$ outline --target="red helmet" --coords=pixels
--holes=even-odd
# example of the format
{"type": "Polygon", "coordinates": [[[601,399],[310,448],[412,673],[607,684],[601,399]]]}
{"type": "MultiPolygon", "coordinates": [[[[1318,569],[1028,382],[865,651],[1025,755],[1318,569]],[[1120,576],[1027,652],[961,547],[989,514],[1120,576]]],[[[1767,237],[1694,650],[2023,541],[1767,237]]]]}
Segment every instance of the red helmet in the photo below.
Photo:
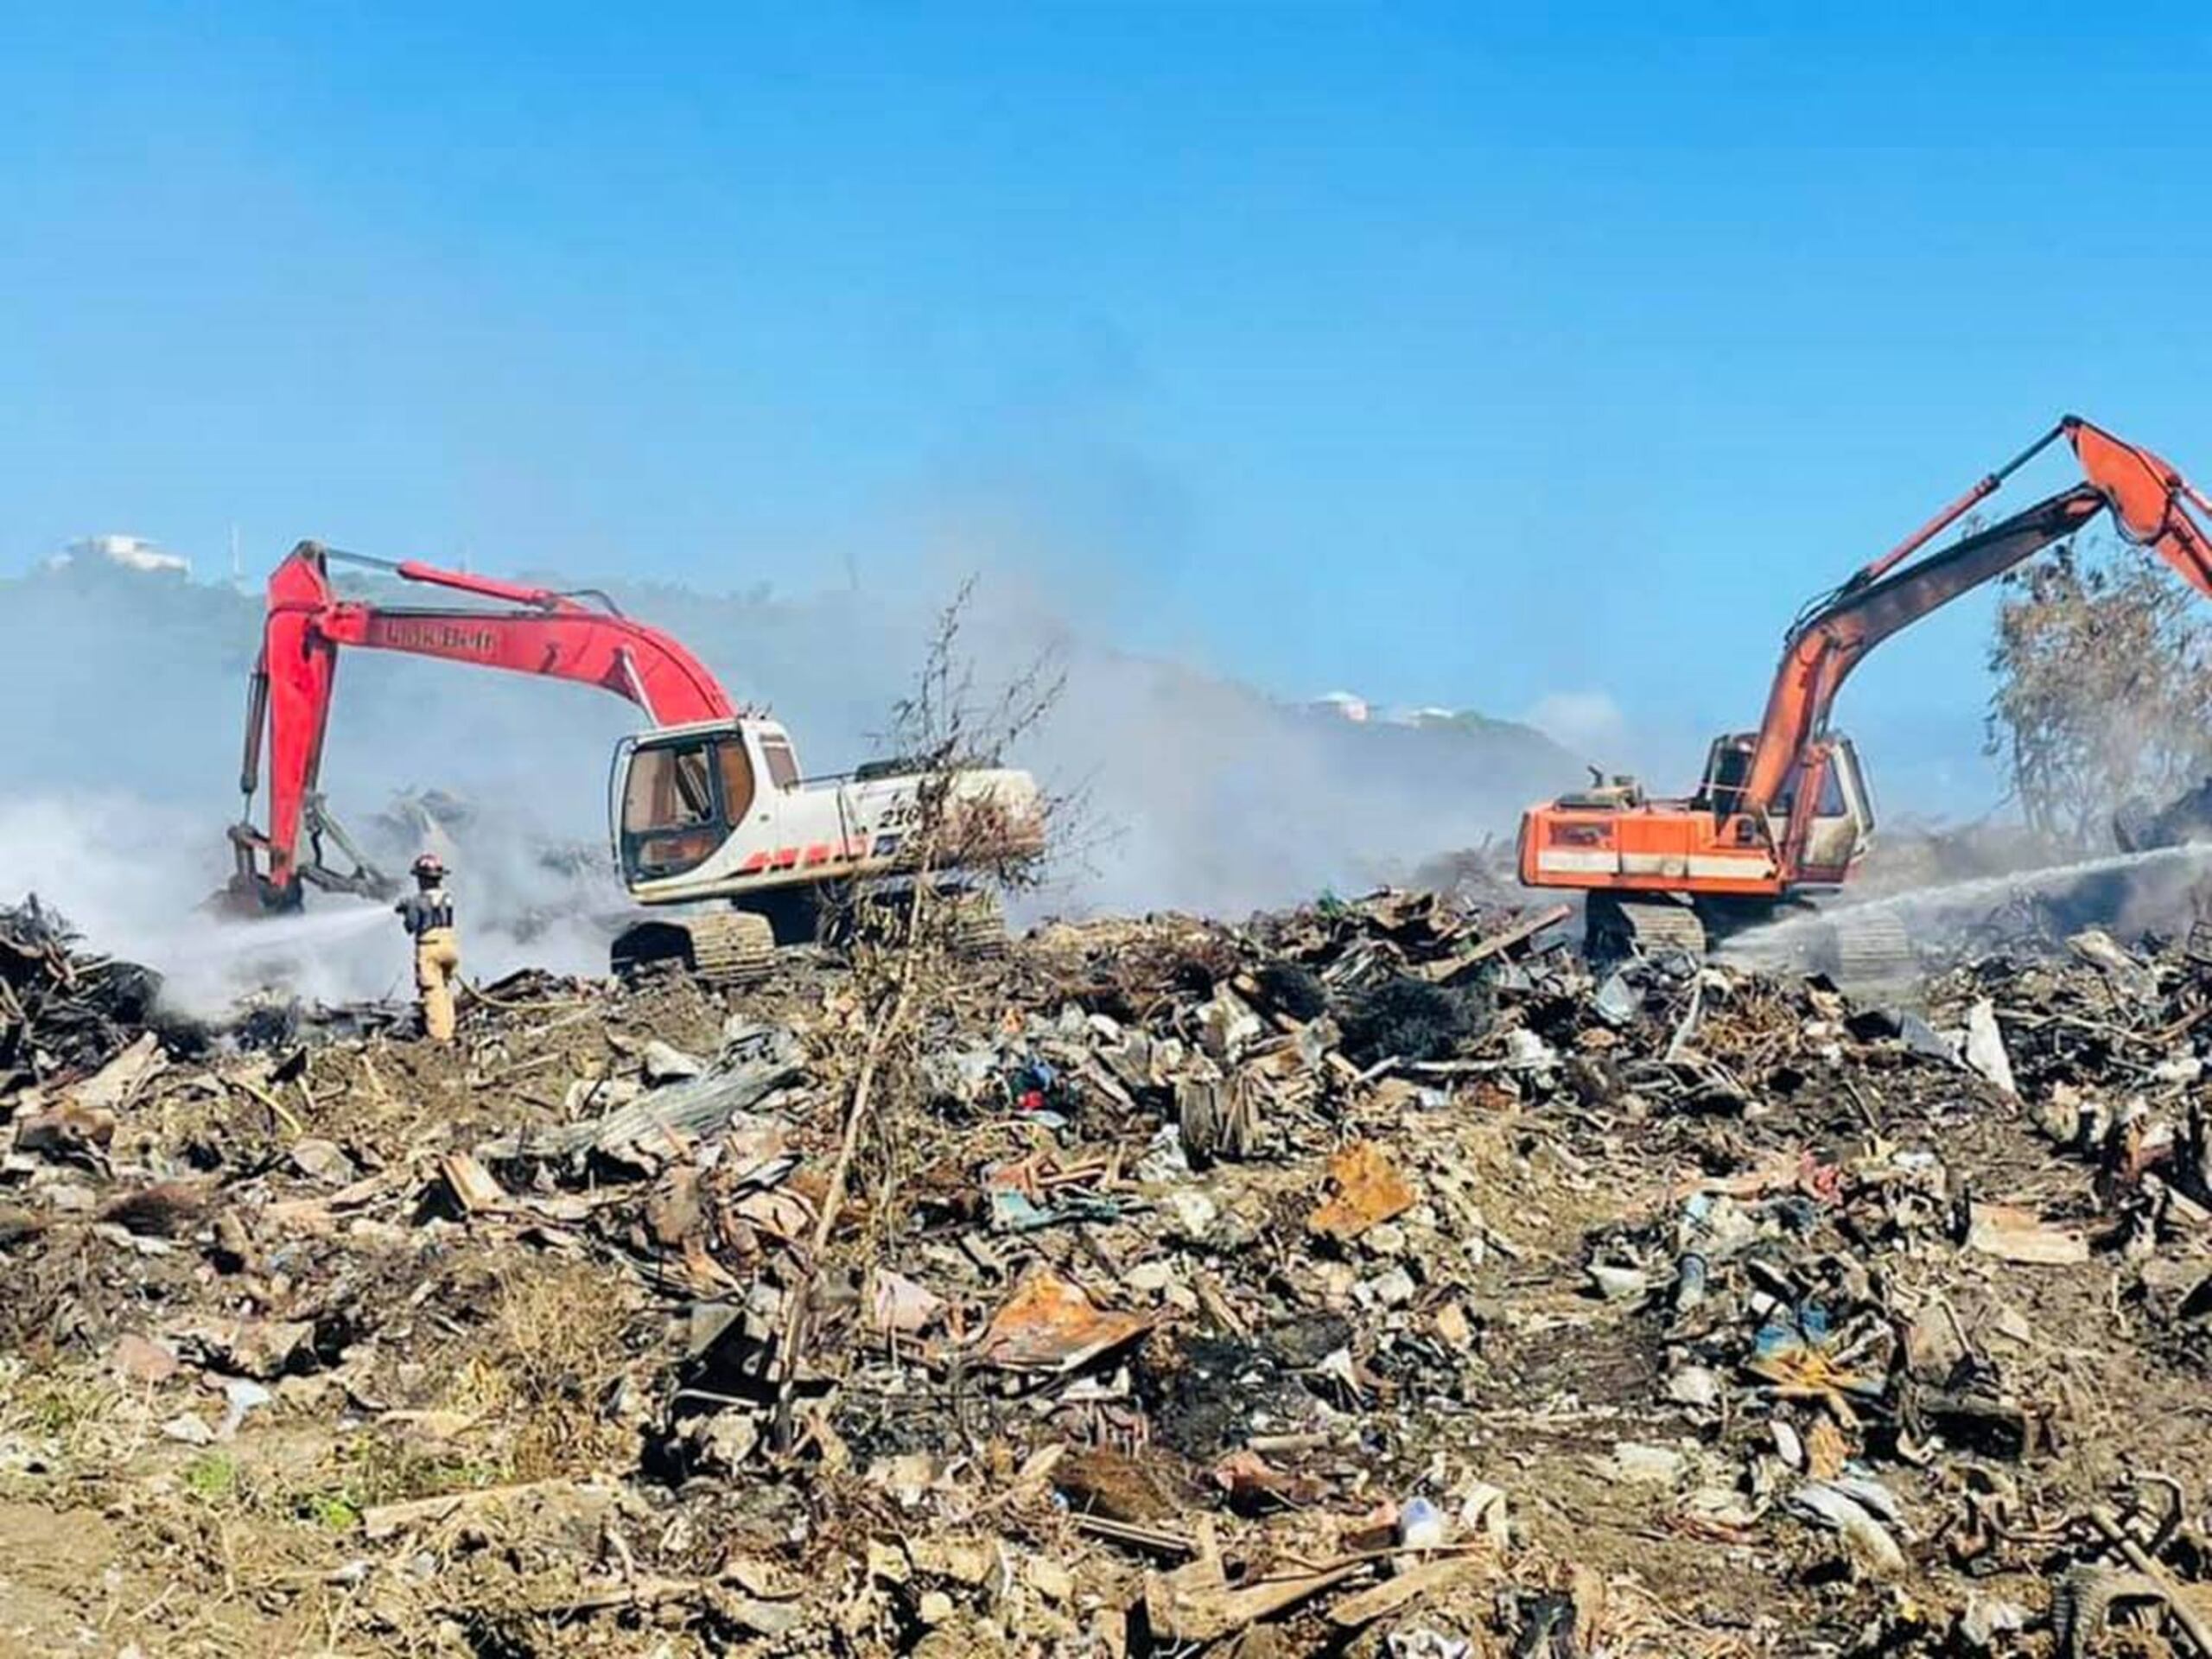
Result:
{"type": "Polygon", "coordinates": [[[419,880],[434,880],[442,878],[447,873],[447,868],[442,861],[434,852],[425,852],[414,860],[411,868],[413,874],[419,880]]]}

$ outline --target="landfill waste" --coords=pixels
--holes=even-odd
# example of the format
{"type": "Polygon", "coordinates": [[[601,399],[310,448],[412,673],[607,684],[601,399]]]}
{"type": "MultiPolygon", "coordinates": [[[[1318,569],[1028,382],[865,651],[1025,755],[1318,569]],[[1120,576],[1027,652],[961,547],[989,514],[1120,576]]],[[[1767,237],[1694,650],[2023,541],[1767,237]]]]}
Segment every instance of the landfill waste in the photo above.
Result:
{"type": "Polygon", "coordinates": [[[1174,916],[1046,925],[996,958],[941,964],[890,998],[861,958],[801,949],[744,992],[522,974],[474,992],[450,1049],[409,1040],[376,1009],[252,1009],[215,1027],[167,1021],[154,984],[29,903],[0,922],[0,1649],[35,1653],[861,1654],[1541,1656],[2207,1655],[2212,1583],[2202,1407],[2212,1371],[2212,929],[2161,938],[2021,923],[1955,947],[1906,1008],[1729,965],[1632,963],[1593,980],[1545,909],[1390,890],[1230,925],[1174,916]]]}
{"type": "Polygon", "coordinates": [[[137,964],[115,961],[85,951],[67,921],[32,896],[16,906],[0,908],[0,1089],[35,1081],[42,1065],[90,1070],[105,1062],[156,1020],[160,977],[137,964]]]}

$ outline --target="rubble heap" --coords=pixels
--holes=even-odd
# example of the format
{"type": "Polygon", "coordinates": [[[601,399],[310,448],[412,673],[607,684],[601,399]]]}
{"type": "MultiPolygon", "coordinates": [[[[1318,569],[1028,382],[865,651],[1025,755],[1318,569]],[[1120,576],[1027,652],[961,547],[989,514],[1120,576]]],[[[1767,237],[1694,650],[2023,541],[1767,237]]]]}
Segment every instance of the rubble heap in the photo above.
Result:
{"type": "Polygon", "coordinates": [[[89,953],[64,919],[32,896],[14,907],[0,908],[0,1091],[35,1084],[47,1071],[92,1069],[104,1063],[154,1021],[161,979],[145,968],[89,953]]]}
{"type": "Polygon", "coordinates": [[[81,1045],[34,972],[21,912],[0,931],[6,984],[45,1058],[0,1082],[0,1626],[10,1651],[569,1653],[1184,1653],[1451,1656],[2204,1653],[2212,1549],[2197,1520],[2212,1446],[2197,1439],[2212,1327],[2212,1198],[2200,1050],[2212,1037],[2212,951],[2089,932],[1961,964],[1910,1007],[1860,1005],[1830,987],[1657,959],[1593,980],[1548,931],[1560,918],[1390,893],[1229,926],[1176,917],[1046,928],[1000,959],[903,976],[801,953],[753,992],[520,976],[479,993],[451,1052],[370,1030],[215,1057],[114,1015],[81,1045]]]}

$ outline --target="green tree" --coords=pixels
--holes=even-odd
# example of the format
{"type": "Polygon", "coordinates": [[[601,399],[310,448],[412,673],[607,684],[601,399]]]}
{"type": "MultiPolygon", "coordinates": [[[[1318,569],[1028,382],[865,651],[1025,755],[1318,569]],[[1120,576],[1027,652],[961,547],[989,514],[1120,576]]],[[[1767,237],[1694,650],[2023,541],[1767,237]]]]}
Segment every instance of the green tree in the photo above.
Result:
{"type": "Polygon", "coordinates": [[[2212,773],[2212,627],[2193,594],[2152,556],[2130,544],[2063,546],[2052,557],[2005,576],[1988,664],[1995,681],[1986,719],[1985,752],[2000,762],[2031,828],[2084,848],[2105,844],[2113,810],[2131,797],[2163,802],[2212,773]]]}

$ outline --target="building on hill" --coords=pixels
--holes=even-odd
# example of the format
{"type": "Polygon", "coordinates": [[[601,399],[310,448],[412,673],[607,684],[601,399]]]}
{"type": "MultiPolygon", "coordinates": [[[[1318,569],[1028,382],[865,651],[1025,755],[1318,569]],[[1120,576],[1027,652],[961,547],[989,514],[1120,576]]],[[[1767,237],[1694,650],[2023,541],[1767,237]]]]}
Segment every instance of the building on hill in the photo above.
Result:
{"type": "Polygon", "coordinates": [[[1325,694],[1308,706],[1315,712],[1332,715],[1350,722],[1363,724],[1370,719],[1371,709],[1367,700],[1351,692],[1339,690],[1325,694]]]}
{"type": "Polygon", "coordinates": [[[189,577],[191,568],[189,559],[164,550],[149,538],[113,533],[84,537],[67,543],[61,551],[48,561],[49,569],[107,566],[145,573],[172,574],[189,577]]]}

